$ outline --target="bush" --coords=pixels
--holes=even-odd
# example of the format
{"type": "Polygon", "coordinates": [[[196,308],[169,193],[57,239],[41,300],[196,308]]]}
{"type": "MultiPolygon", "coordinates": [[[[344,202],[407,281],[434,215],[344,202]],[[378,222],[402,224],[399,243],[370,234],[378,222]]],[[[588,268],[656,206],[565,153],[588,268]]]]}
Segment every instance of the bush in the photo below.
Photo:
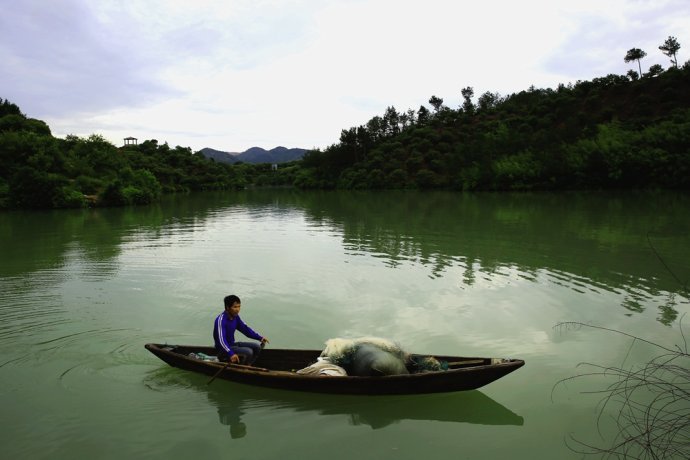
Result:
{"type": "Polygon", "coordinates": [[[153,198],[150,193],[135,186],[129,185],[122,189],[121,193],[125,204],[133,204],[137,205],[144,204],[148,204],[152,202],[153,198]]]}
{"type": "Polygon", "coordinates": [[[495,185],[500,189],[526,189],[531,187],[539,176],[541,172],[541,165],[534,157],[530,151],[524,151],[515,155],[507,156],[499,159],[494,162],[495,185]]]}
{"type": "Polygon", "coordinates": [[[85,194],[96,194],[102,189],[104,185],[102,180],[92,177],[82,175],[76,178],[75,186],[85,194]]]}
{"type": "Polygon", "coordinates": [[[407,174],[403,169],[397,168],[391,172],[388,176],[387,181],[388,186],[392,188],[405,188],[407,185],[407,174]]]}
{"type": "Polygon", "coordinates": [[[368,172],[366,182],[367,188],[379,189],[384,187],[385,177],[383,172],[379,169],[374,169],[368,172]]]}
{"type": "Polygon", "coordinates": [[[141,169],[134,171],[127,169],[122,172],[122,178],[111,182],[107,185],[99,197],[102,204],[108,206],[136,205],[152,203],[160,197],[162,188],[160,184],[150,171],[141,169]]]}
{"type": "Polygon", "coordinates": [[[30,167],[21,167],[13,176],[9,182],[9,204],[13,206],[33,208],[50,208],[54,207],[55,196],[62,194],[61,188],[66,185],[67,179],[56,174],[38,171],[30,167]]]}
{"type": "Polygon", "coordinates": [[[480,183],[482,175],[480,167],[475,163],[469,166],[463,167],[458,175],[456,182],[456,188],[464,191],[468,191],[477,189],[480,183]]]}
{"type": "Polygon", "coordinates": [[[161,185],[152,173],[147,170],[142,169],[134,171],[132,179],[133,185],[140,189],[146,202],[148,203],[159,198],[161,193],[161,185]]]}
{"type": "Polygon", "coordinates": [[[75,208],[84,207],[86,204],[86,200],[84,194],[70,186],[64,186],[57,190],[53,197],[53,206],[59,208],[75,208]]]}
{"type": "Polygon", "coordinates": [[[434,172],[427,169],[422,169],[417,172],[415,177],[415,181],[419,188],[426,189],[430,188],[434,188],[437,184],[438,180],[436,175],[434,172]]]}
{"type": "Polygon", "coordinates": [[[101,193],[99,196],[99,202],[107,206],[121,206],[126,204],[125,198],[123,194],[123,190],[122,183],[118,180],[109,183],[101,193]]]}
{"type": "Polygon", "coordinates": [[[0,208],[7,208],[9,205],[9,184],[1,178],[0,179],[0,208]]]}

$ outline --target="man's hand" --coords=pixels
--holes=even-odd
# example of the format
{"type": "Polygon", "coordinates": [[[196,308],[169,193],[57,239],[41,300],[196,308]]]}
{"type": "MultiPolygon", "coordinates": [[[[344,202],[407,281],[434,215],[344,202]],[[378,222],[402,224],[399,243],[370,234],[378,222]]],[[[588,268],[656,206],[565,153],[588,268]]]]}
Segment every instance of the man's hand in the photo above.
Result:
{"type": "Polygon", "coordinates": [[[237,364],[240,362],[240,359],[238,355],[236,354],[232,354],[234,355],[230,356],[230,360],[228,360],[232,363],[237,364]]]}
{"type": "Polygon", "coordinates": [[[261,340],[261,344],[264,345],[268,343],[269,343],[269,339],[265,337],[264,336],[261,340]]]}

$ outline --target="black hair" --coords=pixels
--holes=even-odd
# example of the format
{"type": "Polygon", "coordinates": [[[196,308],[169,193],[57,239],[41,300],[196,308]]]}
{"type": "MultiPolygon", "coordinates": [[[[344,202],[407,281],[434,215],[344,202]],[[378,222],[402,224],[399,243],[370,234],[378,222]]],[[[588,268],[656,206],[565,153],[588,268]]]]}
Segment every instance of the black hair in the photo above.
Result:
{"type": "Polygon", "coordinates": [[[241,303],[240,299],[238,296],[234,295],[229,295],[224,298],[224,306],[227,307],[231,307],[236,303],[241,303]]]}

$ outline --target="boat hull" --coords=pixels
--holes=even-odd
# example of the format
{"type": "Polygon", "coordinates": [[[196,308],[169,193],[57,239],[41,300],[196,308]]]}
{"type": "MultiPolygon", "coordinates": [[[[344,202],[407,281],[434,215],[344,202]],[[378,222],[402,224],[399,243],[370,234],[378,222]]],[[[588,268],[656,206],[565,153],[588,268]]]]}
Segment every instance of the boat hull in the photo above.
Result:
{"type": "Polygon", "coordinates": [[[174,346],[150,343],[145,345],[146,349],[171,366],[243,384],[287,390],[339,394],[386,395],[437,393],[473,390],[484,386],[516,370],[524,365],[524,361],[517,359],[496,361],[489,358],[474,358],[450,356],[436,356],[436,358],[453,364],[449,370],[444,371],[374,377],[305,375],[294,372],[313,363],[320,354],[321,350],[302,350],[264,349],[254,366],[240,366],[199,360],[188,355],[192,353],[202,353],[208,355],[215,355],[215,350],[211,347],[193,346],[174,346]]]}

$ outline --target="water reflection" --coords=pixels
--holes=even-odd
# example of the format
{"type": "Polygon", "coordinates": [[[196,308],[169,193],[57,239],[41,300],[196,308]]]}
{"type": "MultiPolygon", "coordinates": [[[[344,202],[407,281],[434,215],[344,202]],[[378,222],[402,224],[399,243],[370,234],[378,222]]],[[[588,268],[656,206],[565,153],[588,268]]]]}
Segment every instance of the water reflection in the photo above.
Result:
{"type": "Polygon", "coordinates": [[[253,411],[269,411],[275,415],[275,411],[309,412],[322,416],[343,416],[347,424],[354,426],[364,425],[376,430],[405,420],[430,421],[487,425],[508,425],[523,426],[524,418],[477,390],[443,394],[392,396],[369,396],[333,395],[295,392],[252,387],[228,382],[216,382],[207,386],[207,379],[176,372],[172,375],[167,369],[150,375],[147,385],[160,391],[181,386],[206,395],[209,402],[217,411],[219,423],[228,427],[228,433],[233,438],[243,438],[252,428],[249,421],[253,411]]]}
{"type": "Polygon", "coordinates": [[[462,284],[472,286],[483,277],[493,278],[515,270],[520,278],[536,281],[544,274],[558,278],[558,283],[578,292],[600,289],[627,293],[620,306],[634,314],[645,310],[644,304],[657,303],[659,321],[668,325],[677,319],[676,301],[688,302],[682,295],[684,286],[677,281],[690,278],[687,261],[690,256],[690,194],[661,192],[591,193],[495,193],[477,194],[388,192],[375,194],[339,192],[315,195],[299,201],[313,224],[334,226],[341,229],[345,246],[352,253],[367,253],[386,260],[388,265],[394,268],[406,263],[427,266],[432,278],[441,276],[452,267],[463,268],[462,284]]]}
{"type": "Polygon", "coordinates": [[[221,387],[229,385],[224,382],[216,388],[197,388],[201,391],[206,391],[209,401],[218,408],[219,422],[230,425],[230,434],[234,437],[247,431],[241,417],[254,407],[270,405],[276,408],[298,412],[309,411],[325,416],[346,415],[350,425],[366,425],[374,429],[379,429],[404,420],[434,421],[488,425],[523,425],[524,419],[479,391],[446,394],[397,397],[372,397],[362,398],[324,395],[296,395],[266,390],[261,393],[243,389],[238,390],[235,385],[231,389],[221,387]]]}
{"type": "Polygon", "coordinates": [[[621,195],[577,193],[569,194],[488,194],[418,193],[394,192],[371,194],[339,193],[314,195],[299,201],[314,224],[340,226],[347,248],[382,255],[394,262],[412,260],[428,265],[436,274],[460,262],[469,267],[476,263],[489,273],[514,263],[528,273],[546,266],[556,271],[597,279],[602,268],[614,267],[619,269],[607,270],[615,284],[621,284],[628,275],[637,275],[642,267],[625,265],[628,250],[654,256],[645,238],[650,233],[664,256],[680,269],[686,266],[675,250],[688,254],[689,246],[679,246],[677,238],[687,237],[690,232],[690,197],[684,194],[658,196],[650,193],[621,195]]]}
{"type": "Polygon", "coordinates": [[[686,261],[690,258],[690,197],[687,193],[657,192],[601,193],[488,193],[484,194],[399,192],[303,192],[292,190],[257,190],[237,193],[206,193],[168,197],[160,204],[146,207],[82,210],[5,212],[0,220],[0,251],[3,255],[0,277],[22,276],[29,273],[59,269],[75,255],[83,261],[84,277],[96,280],[112,277],[118,272],[118,259],[124,248],[154,249],[160,246],[178,247],[197,243],[198,234],[241,213],[249,221],[260,221],[268,216],[276,220],[306,221],[307,231],[326,231],[339,237],[347,257],[370,256],[393,270],[409,263],[427,268],[429,277],[438,279],[454,268],[461,268],[460,284],[472,287],[483,279],[515,276],[536,282],[544,278],[578,292],[600,289],[625,293],[620,305],[630,314],[641,313],[651,303],[657,306],[661,323],[671,324],[678,315],[676,303],[688,301],[678,281],[690,278],[686,261]]]}

